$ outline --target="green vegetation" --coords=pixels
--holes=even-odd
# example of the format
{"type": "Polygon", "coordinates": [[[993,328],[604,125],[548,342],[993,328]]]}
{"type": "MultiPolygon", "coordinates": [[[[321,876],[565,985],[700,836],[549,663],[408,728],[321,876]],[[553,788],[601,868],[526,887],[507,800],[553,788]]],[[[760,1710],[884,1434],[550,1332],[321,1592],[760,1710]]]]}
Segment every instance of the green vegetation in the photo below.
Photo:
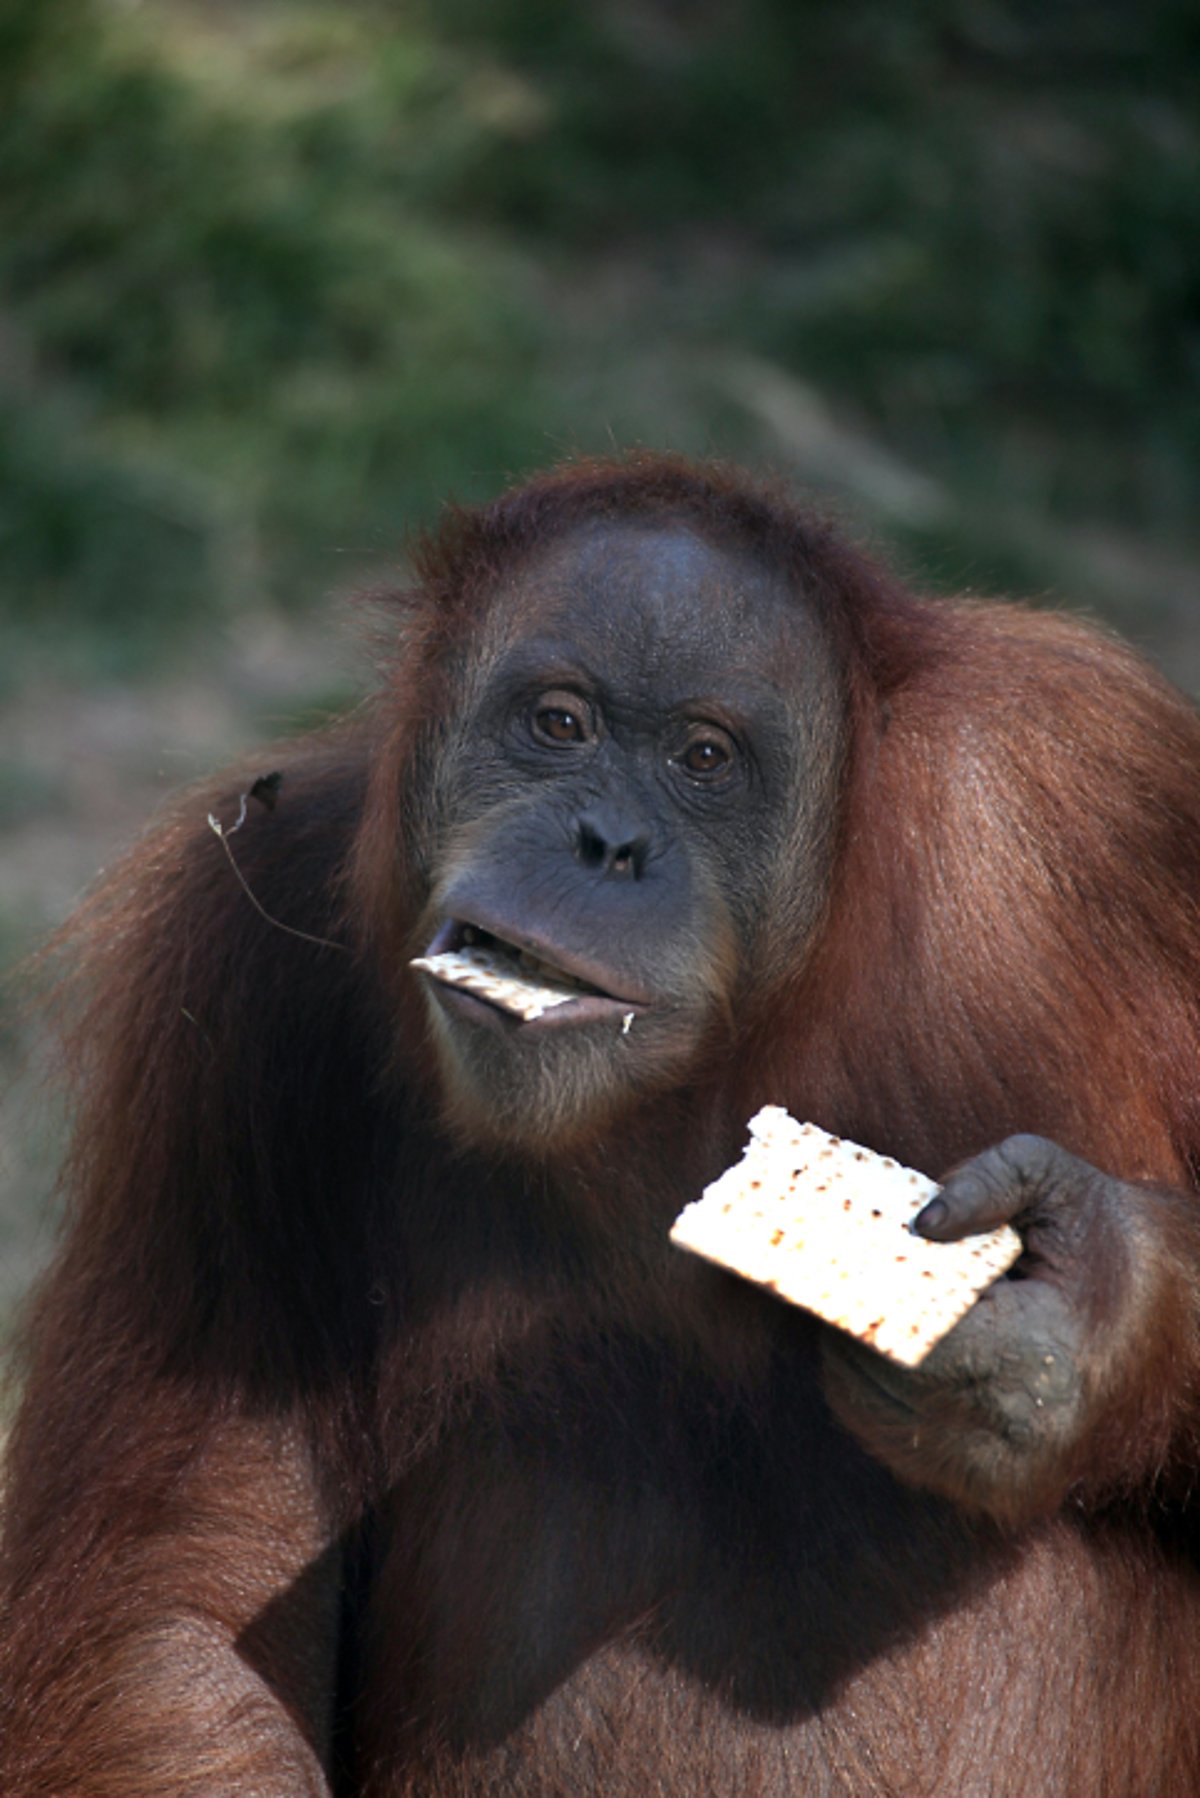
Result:
{"type": "Polygon", "coordinates": [[[1195,556],[1200,429],[1200,136],[1195,91],[1200,15],[1185,1],[942,0],[914,9],[884,1],[750,0],[736,8],[542,0],[244,0],[0,1],[0,644],[66,634],[90,667],[145,662],[195,624],[257,604],[299,605],[392,561],[403,531],[449,493],[468,498],[565,450],[633,439],[773,459],[840,497],[937,581],[1072,585],[1086,597],[1122,598],[1122,560],[1101,553],[1115,529],[1180,562],[1195,556]]]}

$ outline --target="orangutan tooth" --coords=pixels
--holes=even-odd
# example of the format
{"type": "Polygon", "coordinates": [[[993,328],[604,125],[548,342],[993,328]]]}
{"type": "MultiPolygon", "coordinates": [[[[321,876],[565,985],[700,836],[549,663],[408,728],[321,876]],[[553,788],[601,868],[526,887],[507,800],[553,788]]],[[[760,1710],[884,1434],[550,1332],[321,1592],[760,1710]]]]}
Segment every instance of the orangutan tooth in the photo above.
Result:
{"type": "Polygon", "coordinates": [[[780,1107],[768,1106],[750,1120],[751,1139],[742,1161],[725,1172],[680,1214],[670,1233],[673,1242],[761,1285],[851,1334],[903,1365],[915,1367],[1022,1251],[1020,1237],[1008,1226],[952,1243],[933,1243],[911,1232],[911,1221],[939,1188],[923,1175],[809,1124],[799,1125],[780,1107]]]}

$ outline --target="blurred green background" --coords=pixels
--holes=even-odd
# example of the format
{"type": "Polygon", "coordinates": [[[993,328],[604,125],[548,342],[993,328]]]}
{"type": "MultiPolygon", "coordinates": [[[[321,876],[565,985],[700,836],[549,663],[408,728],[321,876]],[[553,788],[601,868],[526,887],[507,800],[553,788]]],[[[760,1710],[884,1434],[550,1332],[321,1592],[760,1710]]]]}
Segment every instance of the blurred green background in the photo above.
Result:
{"type": "MultiPolygon", "coordinates": [[[[10,961],[45,929],[169,787],[241,746],[334,706],[362,676],[352,649],[331,647],[328,599],[396,569],[404,532],[449,496],[469,500],[569,451],[644,442],[784,468],[933,588],[1006,589],[1098,610],[1145,643],[1185,685],[1200,686],[1200,523],[1200,11],[1192,0],[841,0],[588,0],[0,0],[0,961],[10,961]]],[[[43,1251],[54,1123],[27,1128],[37,1046],[13,1010],[0,1047],[0,1308],[43,1251]]]]}

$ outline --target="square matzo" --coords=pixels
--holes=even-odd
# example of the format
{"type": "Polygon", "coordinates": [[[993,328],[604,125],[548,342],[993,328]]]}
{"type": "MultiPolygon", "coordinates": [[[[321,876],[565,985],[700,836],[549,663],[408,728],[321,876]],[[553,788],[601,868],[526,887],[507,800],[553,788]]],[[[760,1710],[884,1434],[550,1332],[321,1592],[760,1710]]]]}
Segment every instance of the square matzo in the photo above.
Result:
{"type": "Polygon", "coordinates": [[[908,1229],[913,1217],[940,1188],[925,1176],[809,1123],[799,1124],[781,1107],[767,1106],[750,1120],[751,1139],[742,1161],[725,1172],[680,1214],[671,1231],[671,1240],[809,1310],[904,1365],[915,1366],[1021,1252],[1021,1238],[1008,1226],[954,1243],[931,1243],[908,1229]]]}

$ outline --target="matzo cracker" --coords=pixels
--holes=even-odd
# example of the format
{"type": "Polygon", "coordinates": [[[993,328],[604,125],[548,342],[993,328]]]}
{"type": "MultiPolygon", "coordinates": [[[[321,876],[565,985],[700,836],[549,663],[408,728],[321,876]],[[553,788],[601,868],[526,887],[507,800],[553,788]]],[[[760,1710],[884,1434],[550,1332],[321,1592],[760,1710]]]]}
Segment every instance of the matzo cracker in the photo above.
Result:
{"type": "Polygon", "coordinates": [[[541,977],[527,977],[515,963],[513,954],[494,951],[482,945],[465,945],[460,948],[414,959],[410,965],[447,984],[477,993],[495,1005],[529,1022],[543,1015],[545,1011],[581,996],[580,986],[541,977]]]}
{"type": "Polygon", "coordinates": [[[932,1243],[914,1234],[907,1226],[939,1188],[925,1176],[809,1123],[799,1124],[781,1107],[767,1106],[750,1120],[751,1139],[742,1161],[725,1172],[682,1212],[670,1231],[672,1242],[763,1286],[852,1334],[902,1365],[915,1366],[1021,1252],[1021,1239],[1008,1225],[955,1243],[932,1243]]]}

